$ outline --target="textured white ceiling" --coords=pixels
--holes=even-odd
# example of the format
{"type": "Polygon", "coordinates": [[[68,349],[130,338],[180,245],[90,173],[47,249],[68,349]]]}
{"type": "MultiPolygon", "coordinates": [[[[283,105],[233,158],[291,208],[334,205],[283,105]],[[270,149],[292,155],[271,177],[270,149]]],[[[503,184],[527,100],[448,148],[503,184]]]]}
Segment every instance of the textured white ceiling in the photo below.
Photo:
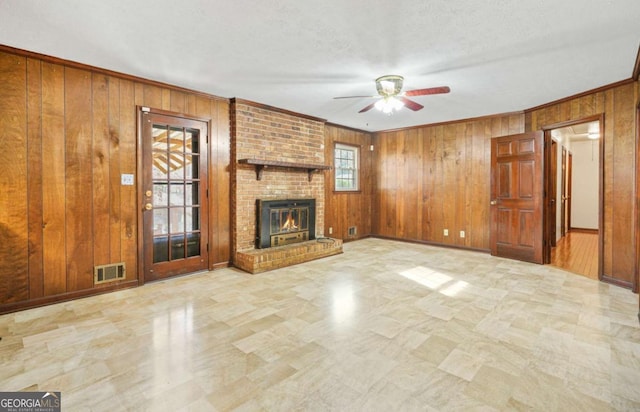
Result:
{"type": "Polygon", "coordinates": [[[442,0],[363,1],[243,0],[0,0],[0,43],[11,46],[226,97],[238,97],[321,118],[339,124],[367,130],[383,130],[526,109],[631,77],[640,41],[640,0],[442,0]],[[384,74],[397,74],[405,76],[405,90],[446,85],[451,86],[451,94],[414,97],[425,108],[417,113],[405,109],[389,117],[375,110],[360,115],[357,111],[373,101],[365,99],[333,100],[334,96],[375,94],[374,78],[384,74]]]}

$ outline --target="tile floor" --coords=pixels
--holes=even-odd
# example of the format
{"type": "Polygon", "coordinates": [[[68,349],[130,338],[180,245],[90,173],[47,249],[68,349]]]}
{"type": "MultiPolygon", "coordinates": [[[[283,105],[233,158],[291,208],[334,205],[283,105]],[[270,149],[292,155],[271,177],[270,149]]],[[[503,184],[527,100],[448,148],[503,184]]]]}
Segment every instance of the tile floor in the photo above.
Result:
{"type": "Polygon", "coordinates": [[[640,410],[640,328],[638,324],[638,296],[628,291],[551,267],[494,258],[486,254],[376,239],[368,239],[345,244],[344,254],[254,276],[231,268],[149,284],[142,287],[0,316],[0,391],[31,390],[61,391],[63,410],[250,411],[332,410],[351,411],[549,410],[574,411],[640,410]]]}

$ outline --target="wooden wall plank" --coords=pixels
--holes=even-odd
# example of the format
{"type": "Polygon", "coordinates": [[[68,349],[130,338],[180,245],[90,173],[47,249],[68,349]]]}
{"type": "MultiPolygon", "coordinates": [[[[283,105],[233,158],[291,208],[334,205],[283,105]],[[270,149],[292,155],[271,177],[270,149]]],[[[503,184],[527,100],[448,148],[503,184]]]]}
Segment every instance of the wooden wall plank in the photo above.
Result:
{"type": "Polygon", "coordinates": [[[159,87],[151,85],[145,84],[142,85],[143,95],[142,94],[143,101],[142,105],[153,108],[163,109],[163,89],[159,87]]]}
{"type": "Polygon", "coordinates": [[[229,106],[226,102],[217,101],[212,104],[212,112],[215,114],[212,118],[213,129],[212,134],[215,138],[215,156],[212,156],[212,167],[214,170],[214,179],[212,183],[217,196],[211,203],[211,207],[216,211],[210,215],[218,217],[212,223],[215,229],[217,243],[214,255],[213,264],[224,264],[230,261],[231,251],[231,209],[230,164],[231,160],[230,151],[230,135],[229,112],[229,106]]]}
{"type": "Polygon", "coordinates": [[[196,96],[196,109],[193,114],[201,118],[209,119],[211,116],[212,108],[212,104],[211,100],[203,96],[196,96]]]}
{"type": "Polygon", "coordinates": [[[27,79],[26,58],[0,52],[0,77],[3,81],[0,90],[0,128],[0,303],[16,302],[28,298],[29,290],[28,257],[29,252],[28,241],[28,222],[25,218],[28,214],[27,191],[28,172],[27,167],[27,98],[26,87],[27,79]]]}
{"type": "Polygon", "coordinates": [[[462,132],[464,141],[463,152],[464,160],[463,158],[464,171],[461,182],[464,189],[464,208],[460,214],[462,221],[460,224],[460,228],[465,231],[465,238],[460,240],[462,246],[469,247],[471,243],[471,237],[475,232],[471,230],[473,218],[472,215],[473,211],[482,210],[479,208],[471,209],[474,202],[474,187],[466,183],[473,180],[474,157],[473,144],[473,123],[465,123],[462,132]]]}
{"type": "MultiPolygon", "coordinates": [[[[484,153],[485,179],[481,180],[480,184],[484,185],[485,189],[483,192],[485,197],[485,202],[481,203],[486,207],[482,210],[483,215],[487,217],[483,222],[490,222],[490,209],[485,206],[489,204],[491,199],[490,187],[491,171],[491,156],[492,138],[494,137],[491,133],[491,121],[485,119],[484,124],[484,132],[485,140],[484,138],[485,148],[484,153]]],[[[490,248],[490,230],[486,230],[484,234],[482,244],[490,248]]]]}
{"type": "Polygon", "coordinates": [[[422,239],[421,235],[423,231],[424,219],[423,211],[424,197],[424,192],[422,192],[424,176],[421,172],[423,168],[424,160],[424,146],[423,129],[417,129],[412,130],[412,139],[414,143],[414,152],[416,155],[416,160],[413,164],[409,172],[415,178],[415,203],[410,205],[411,215],[415,221],[413,225],[410,224],[408,233],[411,239],[419,240],[422,239]]]}
{"type": "MultiPolygon", "coordinates": [[[[220,228],[218,199],[219,197],[219,189],[218,178],[221,172],[219,165],[218,155],[219,147],[219,135],[220,131],[218,106],[216,102],[212,102],[211,107],[209,130],[210,137],[208,149],[209,151],[209,194],[209,214],[210,218],[209,229],[209,269],[212,270],[219,261],[220,228]]],[[[182,103],[186,107],[186,98],[182,98],[182,103]]]]}
{"type": "Polygon", "coordinates": [[[110,184],[110,167],[111,163],[110,152],[109,121],[109,86],[107,76],[95,73],[92,77],[91,91],[92,124],[92,187],[92,198],[93,250],[93,261],[96,266],[111,263],[110,250],[111,219],[110,184]]]}
{"type": "MultiPolygon", "coordinates": [[[[135,106],[142,104],[141,97],[139,92],[142,87],[139,83],[134,83],[130,81],[121,79],[119,93],[120,120],[119,124],[118,141],[120,156],[120,173],[137,174],[137,155],[138,157],[136,126],[137,120],[135,106]]],[[[120,193],[121,261],[125,262],[128,280],[142,279],[142,275],[137,272],[138,256],[138,248],[137,225],[138,211],[141,207],[136,196],[136,186],[121,186],[120,193]]]]}
{"type": "MultiPolygon", "coordinates": [[[[614,193],[613,192],[614,187],[613,172],[615,148],[614,143],[614,124],[613,119],[605,118],[604,145],[604,180],[603,184],[604,188],[604,229],[603,240],[604,244],[603,267],[603,272],[610,275],[613,271],[613,225],[610,224],[613,220],[614,193]]],[[[605,92],[605,113],[614,113],[614,98],[613,90],[609,90],[605,92]]]]}
{"type": "Polygon", "coordinates": [[[467,167],[466,158],[466,123],[457,123],[454,130],[455,134],[455,186],[452,187],[455,195],[455,206],[454,225],[455,231],[453,234],[454,243],[459,246],[464,246],[466,242],[466,234],[469,230],[466,223],[467,201],[467,190],[466,171],[467,167]],[[465,231],[465,236],[463,239],[460,235],[460,231],[465,231]]]}
{"type": "Polygon", "coordinates": [[[67,291],[66,270],[66,245],[65,182],[65,166],[66,162],[65,143],[65,123],[64,113],[65,107],[64,94],[65,90],[64,67],[59,65],[42,62],[42,119],[43,183],[43,244],[44,268],[43,272],[44,296],[61,294],[67,291]]]}
{"type": "Polygon", "coordinates": [[[186,113],[186,97],[185,93],[175,90],[170,90],[170,106],[169,110],[178,113],[186,113]]]}
{"type": "Polygon", "coordinates": [[[470,164],[470,175],[467,179],[467,182],[477,182],[473,185],[468,185],[470,189],[468,226],[475,229],[468,231],[468,242],[465,246],[480,245],[485,244],[485,230],[477,230],[477,228],[482,228],[489,218],[487,211],[486,204],[490,201],[489,196],[489,186],[488,184],[490,177],[487,173],[488,166],[485,162],[485,141],[489,139],[485,138],[484,130],[486,122],[474,122],[469,125],[471,129],[469,138],[470,142],[470,151],[471,155],[470,164]],[[484,176],[484,179],[474,178],[476,176],[484,176]]]}
{"type": "Polygon", "coordinates": [[[421,169],[418,173],[422,174],[421,190],[423,202],[422,207],[422,224],[420,236],[420,240],[427,239],[433,239],[433,220],[432,213],[433,195],[432,160],[433,152],[432,154],[433,137],[432,133],[433,129],[430,128],[426,129],[421,129],[419,137],[423,142],[422,149],[423,154],[422,157],[423,160],[421,169]]]}
{"type": "Polygon", "coordinates": [[[196,102],[197,96],[193,94],[189,94],[186,98],[186,111],[183,113],[195,113],[196,111],[196,102]]]}
{"type": "Polygon", "coordinates": [[[444,228],[445,230],[444,211],[445,180],[443,159],[444,153],[444,126],[436,126],[433,130],[433,140],[430,144],[432,148],[432,154],[431,158],[432,164],[432,172],[431,176],[434,182],[433,188],[432,205],[432,222],[434,222],[434,227],[435,233],[433,238],[422,240],[428,240],[433,239],[434,242],[445,243],[444,228]]]}
{"type": "Polygon", "coordinates": [[[381,235],[381,217],[384,212],[382,209],[383,205],[382,200],[382,185],[381,180],[384,174],[379,171],[384,168],[383,158],[382,153],[386,152],[386,150],[383,146],[385,140],[380,138],[380,134],[372,134],[372,145],[374,146],[373,159],[372,199],[371,220],[371,233],[381,235]]]}
{"type": "Polygon", "coordinates": [[[634,136],[635,106],[628,103],[634,101],[634,88],[632,84],[614,89],[614,138],[615,148],[613,166],[613,191],[615,195],[615,200],[613,204],[613,225],[612,242],[615,253],[612,267],[611,276],[615,278],[631,284],[635,278],[634,267],[635,248],[630,246],[635,244],[635,231],[631,224],[633,217],[635,170],[635,141],[634,136]],[[622,135],[628,138],[615,138],[622,135]]]}
{"type": "Polygon", "coordinates": [[[411,202],[414,194],[413,185],[414,179],[407,179],[409,165],[411,164],[413,154],[409,156],[405,148],[406,138],[412,131],[405,133],[395,133],[393,140],[395,142],[396,148],[394,155],[395,165],[396,163],[395,172],[396,182],[403,182],[405,186],[401,187],[394,182],[394,187],[393,196],[388,199],[389,203],[393,202],[396,212],[394,216],[395,223],[389,226],[389,233],[392,237],[401,238],[408,238],[406,233],[407,219],[405,212],[407,204],[411,202]]]}
{"type": "Polygon", "coordinates": [[[91,101],[92,90],[91,83],[91,72],[67,67],[65,71],[65,169],[66,181],[65,206],[66,222],[67,291],[75,291],[91,288],[93,284],[93,253],[92,196],[92,122],[86,120],[92,118],[91,101]]]}
{"type": "Polygon", "coordinates": [[[42,298],[44,291],[43,278],[42,274],[44,270],[43,241],[43,217],[42,213],[43,205],[43,164],[42,141],[42,65],[40,60],[27,58],[27,94],[28,140],[28,207],[29,243],[29,260],[28,264],[29,276],[29,299],[42,298]]]}
{"type": "Polygon", "coordinates": [[[449,231],[449,235],[444,238],[444,243],[452,244],[456,244],[457,234],[456,216],[458,211],[456,203],[458,184],[456,177],[457,172],[456,157],[456,124],[448,124],[443,129],[443,150],[442,155],[443,187],[443,227],[449,231]]]}
{"type": "Polygon", "coordinates": [[[164,110],[171,110],[171,98],[172,96],[171,91],[172,90],[163,88],[162,91],[162,107],[160,107],[164,110]]]}
{"type": "Polygon", "coordinates": [[[109,157],[109,233],[109,263],[123,262],[121,248],[122,246],[121,235],[122,226],[121,189],[120,130],[120,79],[113,77],[108,77],[108,135],[109,157]]]}
{"type": "Polygon", "coordinates": [[[398,168],[399,160],[397,154],[397,133],[392,133],[386,144],[388,151],[388,157],[386,161],[387,165],[387,171],[383,189],[383,202],[388,213],[383,218],[383,235],[392,237],[396,237],[397,217],[397,208],[398,190],[401,182],[398,181],[398,168]]]}

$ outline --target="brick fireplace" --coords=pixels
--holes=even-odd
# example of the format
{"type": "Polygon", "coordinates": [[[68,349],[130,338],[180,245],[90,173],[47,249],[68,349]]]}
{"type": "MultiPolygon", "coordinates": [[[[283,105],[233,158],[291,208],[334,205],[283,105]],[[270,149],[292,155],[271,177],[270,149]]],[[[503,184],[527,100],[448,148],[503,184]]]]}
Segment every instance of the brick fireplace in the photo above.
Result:
{"type": "Polygon", "coordinates": [[[233,99],[231,107],[232,192],[232,254],[235,266],[252,273],[256,273],[342,252],[342,242],[338,240],[331,242],[321,242],[310,240],[283,246],[260,249],[256,247],[258,201],[280,201],[288,199],[315,199],[315,237],[321,237],[324,233],[324,195],[325,171],[315,171],[314,167],[305,168],[300,165],[326,165],[324,154],[324,120],[296,114],[239,99],[233,99]],[[254,161],[263,162],[268,166],[257,166],[254,161]]]}

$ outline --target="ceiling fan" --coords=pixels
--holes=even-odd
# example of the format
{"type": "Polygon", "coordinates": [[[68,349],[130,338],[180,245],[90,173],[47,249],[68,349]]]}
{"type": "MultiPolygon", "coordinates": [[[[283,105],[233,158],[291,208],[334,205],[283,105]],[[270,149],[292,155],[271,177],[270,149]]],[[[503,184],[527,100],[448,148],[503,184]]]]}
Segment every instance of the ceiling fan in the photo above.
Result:
{"type": "Polygon", "coordinates": [[[404,78],[398,75],[384,75],[375,80],[378,96],[350,96],[336,97],[333,99],[358,98],[378,98],[379,100],[368,105],[359,111],[359,113],[367,112],[375,107],[387,114],[391,114],[394,110],[398,110],[404,106],[414,111],[421,110],[424,106],[414,101],[407,98],[407,96],[417,96],[450,93],[450,88],[446,86],[418,89],[401,92],[404,78]]]}

